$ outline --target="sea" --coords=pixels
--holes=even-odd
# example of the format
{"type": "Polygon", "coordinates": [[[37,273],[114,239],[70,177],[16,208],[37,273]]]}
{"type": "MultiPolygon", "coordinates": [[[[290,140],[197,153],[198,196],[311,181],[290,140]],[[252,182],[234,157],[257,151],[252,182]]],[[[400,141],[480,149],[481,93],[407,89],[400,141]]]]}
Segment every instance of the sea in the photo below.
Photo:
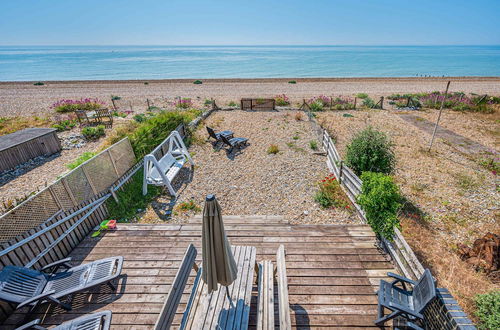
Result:
{"type": "Polygon", "coordinates": [[[317,77],[404,77],[427,76],[500,76],[500,46],[0,46],[0,81],[102,80],[155,79],[166,79],[189,78],[193,79],[214,78],[294,78],[317,77]]]}

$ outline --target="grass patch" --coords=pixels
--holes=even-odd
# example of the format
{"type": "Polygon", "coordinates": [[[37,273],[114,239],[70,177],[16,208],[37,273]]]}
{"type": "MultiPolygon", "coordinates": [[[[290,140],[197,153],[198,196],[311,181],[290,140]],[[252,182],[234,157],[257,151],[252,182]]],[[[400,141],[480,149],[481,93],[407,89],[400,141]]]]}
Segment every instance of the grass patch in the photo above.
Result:
{"type": "Polygon", "coordinates": [[[290,149],[296,152],[305,152],[305,150],[303,148],[299,147],[294,143],[292,142],[288,142],[287,145],[290,149]]]}
{"type": "Polygon", "coordinates": [[[318,144],[316,140],[311,140],[309,143],[310,148],[315,151],[319,150],[318,149],[318,144]]]}
{"type": "Polygon", "coordinates": [[[76,160],[71,163],[67,164],[66,167],[71,170],[75,169],[77,167],[86,161],[98,154],[95,152],[84,152],[83,154],[79,156],[76,160]]]}
{"type": "Polygon", "coordinates": [[[96,140],[105,135],[105,129],[104,125],[99,125],[95,127],[84,127],[81,132],[84,137],[88,140],[96,140]]]}
{"type": "Polygon", "coordinates": [[[230,101],[228,104],[228,107],[237,107],[237,105],[234,101],[230,101]]]}
{"type": "Polygon", "coordinates": [[[480,294],[476,296],[475,301],[476,306],[477,310],[476,309],[475,315],[480,319],[479,329],[500,329],[500,291],[496,292],[492,292],[485,294],[480,294]]]}
{"type": "Polygon", "coordinates": [[[116,192],[119,202],[117,203],[113,198],[109,198],[106,202],[109,216],[109,219],[115,219],[119,222],[128,222],[133,219],[139,210],[144,210],[154,198],[161,193],[162,187],[151,185],[148,186],[148,193],[144,197],[142,193],[143,177],[143,169],[141,169],[132,176],[129,182],[116,192]]]}
{"type": "Polygon", "coordinates": [[[365,99],[368,98],[368,94],[366,93],[360,93],[356,94],[356,97],[361,99],[365,99]]]}
{"type": "Polygon", "coordinates": [[[4,135],[12,133],[26,128],[35,127],[50,127],[55,124],[51,119],[47,118],[43,118],[36,116],[32,117],[0,117],[0,135],[4,135]]]}
{"type": "Polygon", "coordinates": [[[279,152],[279,148],[278,146],[273,144],[268,147],[267,152],[269,154],[277,154],[279,152]]]}
{"type": "Polygon", "coordinates": [[[478,187],[479,183],[471,176],[465,173],[457,173],[453,175],[456,181],[457,186],[462,189],[466,191],[474,189],[478,187]]]}

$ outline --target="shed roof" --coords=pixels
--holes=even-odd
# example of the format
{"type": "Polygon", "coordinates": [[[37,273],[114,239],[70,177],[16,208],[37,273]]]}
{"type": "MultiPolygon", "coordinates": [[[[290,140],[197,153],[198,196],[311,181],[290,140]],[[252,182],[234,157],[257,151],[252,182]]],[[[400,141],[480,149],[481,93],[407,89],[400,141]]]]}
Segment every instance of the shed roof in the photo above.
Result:
{"type": "Polygon", "coordinates": [[[31,140],[51,133],[57,130],[56,129],[50,128],[28,128],[6,135],[0,136],[0,151],[2,151],[31,140]]]}

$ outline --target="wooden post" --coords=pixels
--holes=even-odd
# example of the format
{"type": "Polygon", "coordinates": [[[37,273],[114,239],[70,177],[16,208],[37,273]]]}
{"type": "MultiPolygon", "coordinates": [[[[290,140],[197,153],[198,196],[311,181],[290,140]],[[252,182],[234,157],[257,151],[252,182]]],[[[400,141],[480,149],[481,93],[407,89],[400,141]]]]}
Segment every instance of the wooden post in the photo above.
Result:
{"type": "Polygon", "coordinates": [[[444,103],[446,97],[449,89],[450,83],[450,81],[448,81],[444,97],[443,98],[440,107],[438,116],[433,132],[431,140],[428,151],[430,152],[432,147],[435,136],[438,126],[441,116],[444,103]]]}
{"type": "Polygon", "coordinates": [[[330,109],[331,111],[333,108],[333,96],[331,96],[330,109]]]}
{"type": "Polygon", "coordinates": [[[117,110],[115,103],[115,99],[114,101],[113,96],[111,96],[111,99],[114,110],[117,111],[117,110]]]}
{"type": "Polygon", "coordinates": [[[380,102],[381,102],[380,109],[383,109],[384,97],[385,96],[382,96],[380,102]]]}
{"type": "Polygon", "coordinates": [[[150,108],[150,103],[148,97],[147,99],[147,110],[151,109],[150,108]]]}
{"type": "Polygon", "coordinates": [[[356,109],[357,103],[357,97],[355,97],[354,102],[354,111],[356,109]]]}
{"type": "Polygon", "coordinates": [[[339,176],[338,178],[339,184],[342,184],[342,178],[343,166],[343,162],[341,159],[340,163],[339,172],[339,176]]]}
{"type": "Polygon", "coordinates": [[[133,111],[131,101],[129,101],[129,106],[131,111],[133,111]]]}

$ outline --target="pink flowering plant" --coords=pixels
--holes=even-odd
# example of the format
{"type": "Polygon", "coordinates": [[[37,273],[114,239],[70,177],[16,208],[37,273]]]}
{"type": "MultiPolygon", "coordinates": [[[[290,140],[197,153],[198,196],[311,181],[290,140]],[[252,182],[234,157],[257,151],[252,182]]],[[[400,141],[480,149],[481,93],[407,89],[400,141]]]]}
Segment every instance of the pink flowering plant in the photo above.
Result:
{"type": "Polygon", "coordinates": [[[337,97],[332,99],[331,104],[333,109],[336,110],[350,110],[355,109],[354,102],[354,101],[351,97],[347,97],[340,95],[337,97]]]}
{"type": "Polygon", "coordinates": [[[87,111],[96,110],[105,107],[106,103],[96,98],[83,98],[78,100],[66,99],[60,100],[52,104],[51,109],[53,109],[59,113],[64,113],[73,112],[76,110],[83,110],[87,111]]]}
{"type": "Polygon", "coordinates": [[[277,106],[286,106],[290,105],[290,103],[289,98],[284,94],[280,94],[282,95],[276,95],[274,98],[277,106]]]}
{"type": "Polygon", "coordinates": [[[183,109],[187,109],[191,108],[193,104],[191,98],[180,98],[176,100],[175,103],[176,108],[183,109]]]}

